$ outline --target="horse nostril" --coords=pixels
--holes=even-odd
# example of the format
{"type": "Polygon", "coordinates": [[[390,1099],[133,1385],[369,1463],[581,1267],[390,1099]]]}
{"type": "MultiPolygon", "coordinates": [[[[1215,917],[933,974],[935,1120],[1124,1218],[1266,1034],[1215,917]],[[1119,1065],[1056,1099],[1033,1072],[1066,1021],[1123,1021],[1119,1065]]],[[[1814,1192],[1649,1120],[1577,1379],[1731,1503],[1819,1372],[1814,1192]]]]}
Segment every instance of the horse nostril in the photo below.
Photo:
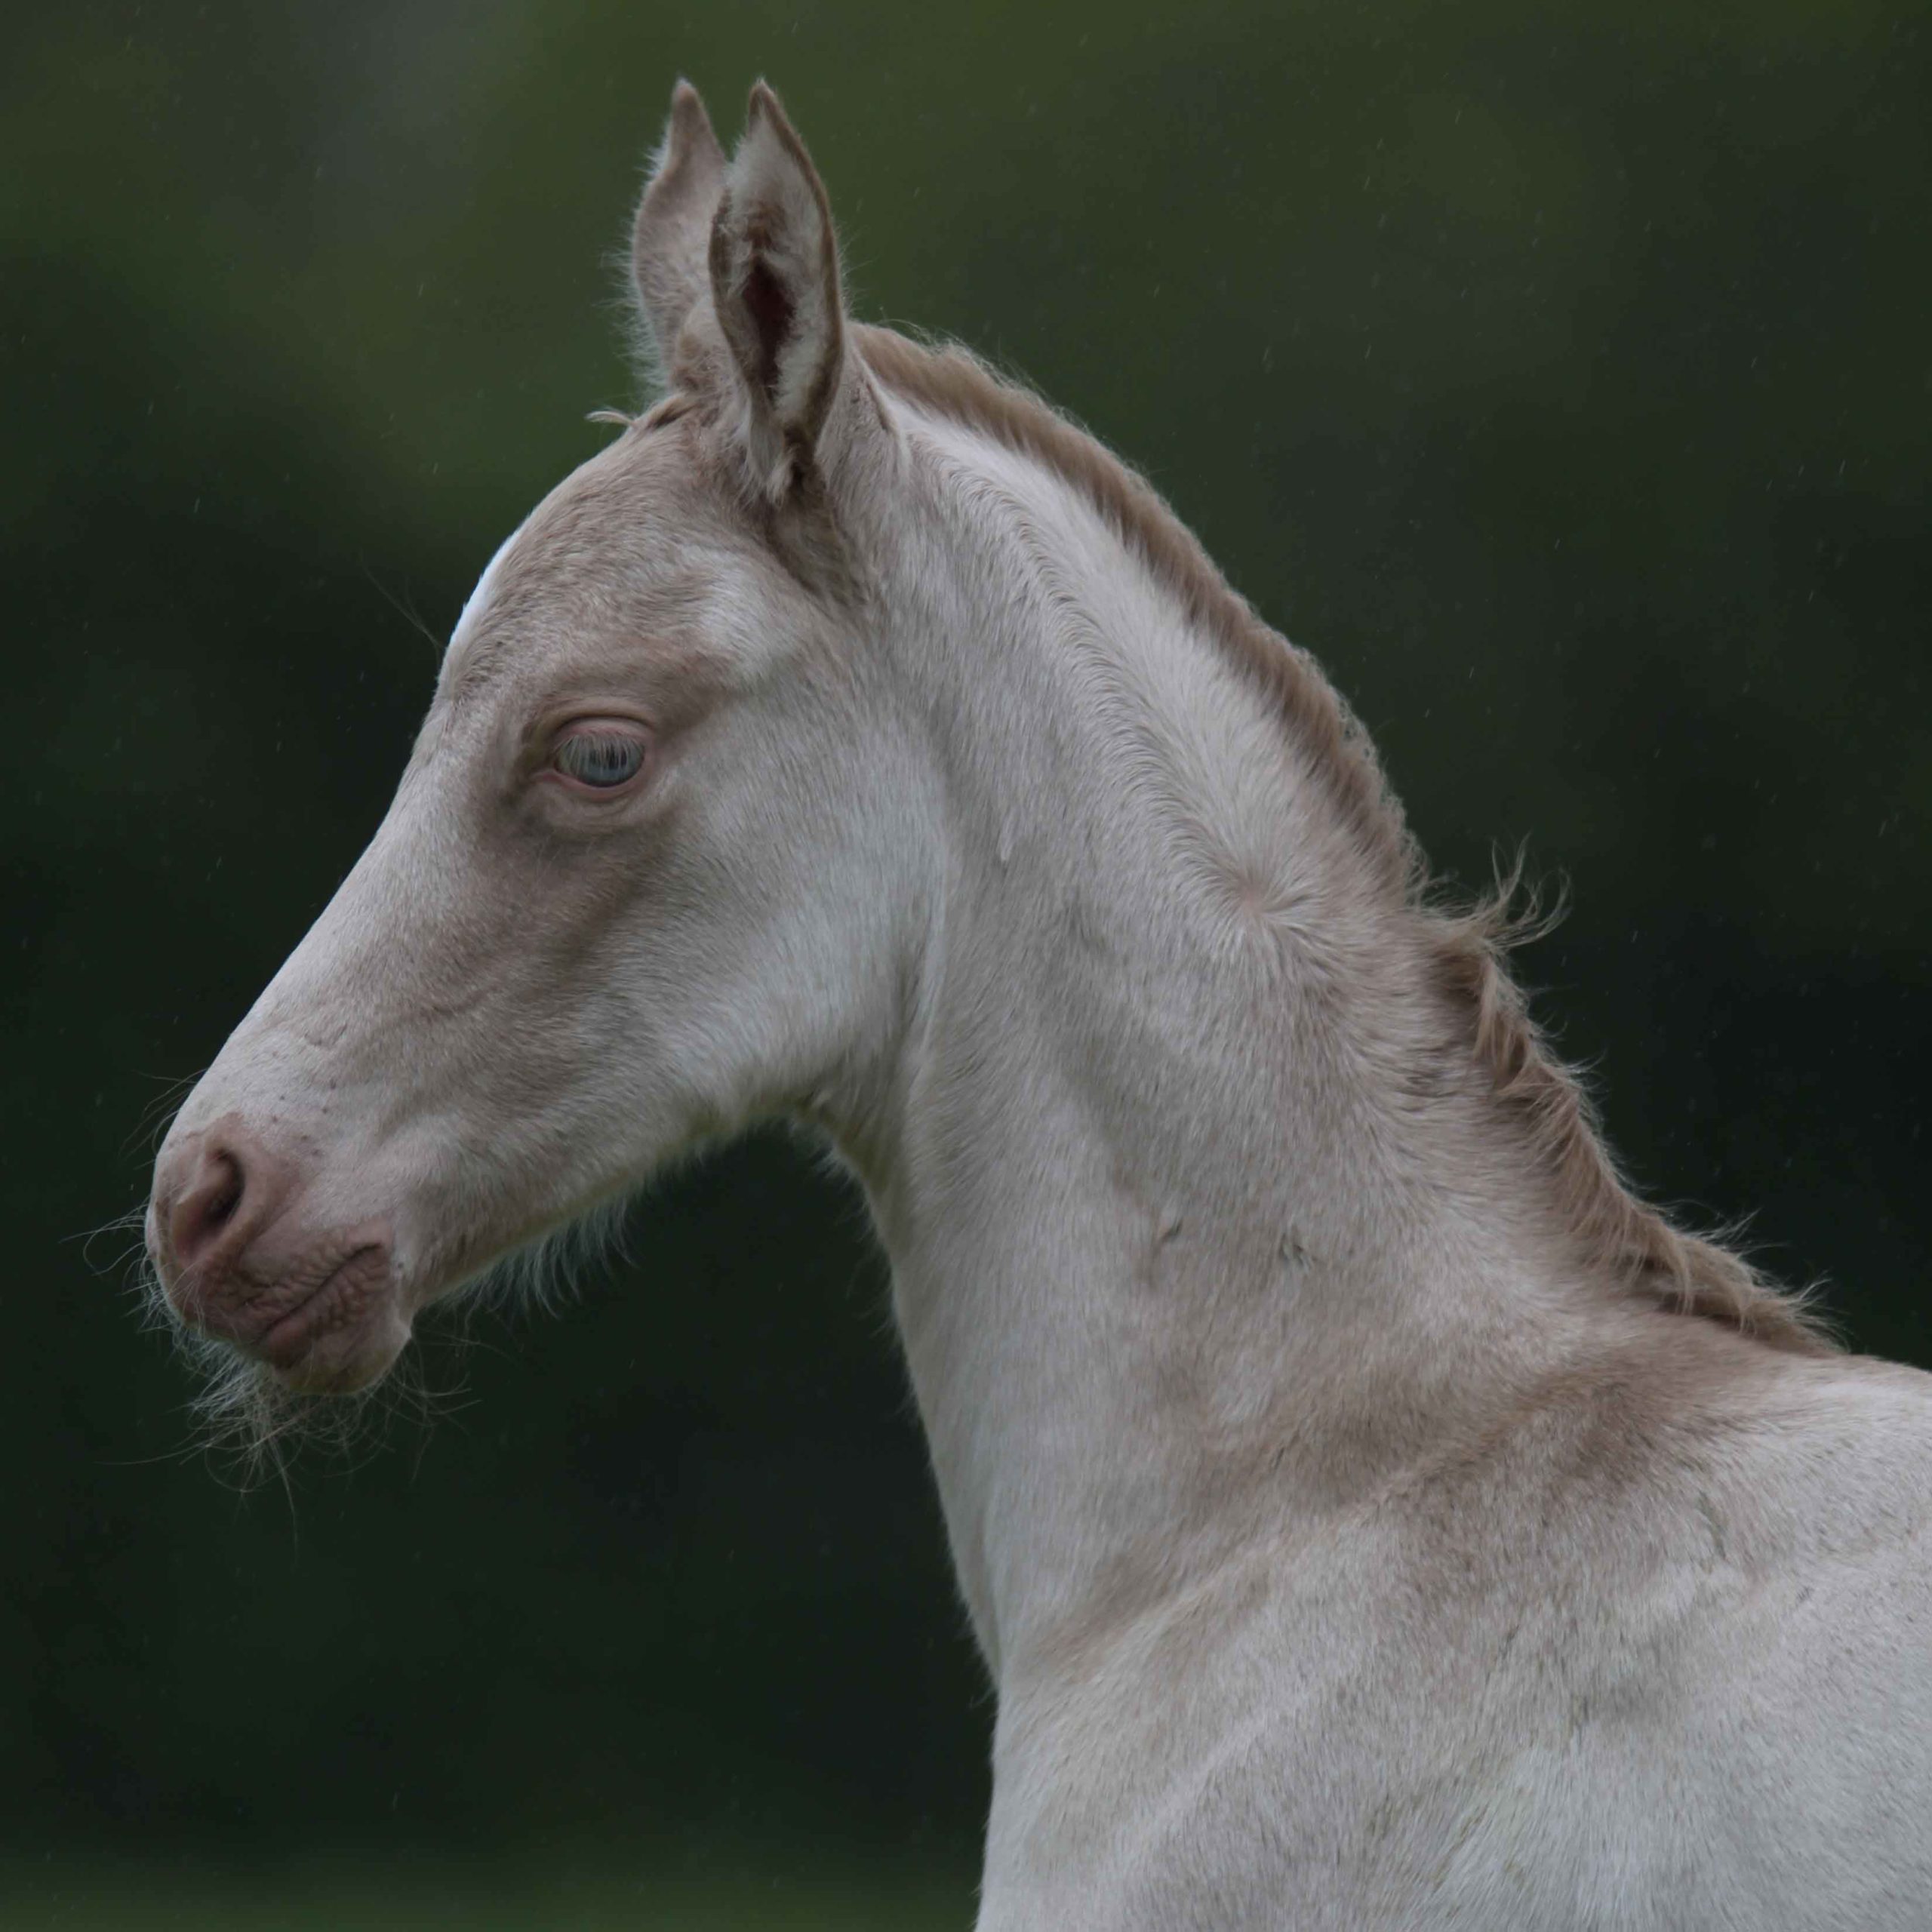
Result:
{"type": "Polygon", "coordinates": [[[231,1156],[221,1156],[228,1169],[228,1177],[207,1205],[206,1215],[209,1226],[217,1229],[231,1218],[241,1197],[243,1183],[241,1171],[231,1156]]]}
{"type": "Polygon", "coordinates": [[[247,1191],[249,1177],[239,1155],[229,1147],[205,1149],[188,1187],[177,1202],[170,1220],[169,1232],[176,1259],[184,1267],[204,1257],[238,1214],[247,1191]]]}

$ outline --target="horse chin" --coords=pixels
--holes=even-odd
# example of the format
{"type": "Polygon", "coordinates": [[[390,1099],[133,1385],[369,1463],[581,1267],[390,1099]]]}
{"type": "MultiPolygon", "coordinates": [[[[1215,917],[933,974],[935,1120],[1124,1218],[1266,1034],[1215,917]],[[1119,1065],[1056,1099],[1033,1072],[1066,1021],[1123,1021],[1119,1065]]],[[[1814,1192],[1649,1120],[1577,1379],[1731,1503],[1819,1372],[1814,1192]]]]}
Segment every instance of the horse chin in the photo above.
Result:
{"type": "Polygon", "coordinates": [[[372,1386],[392,1368],[411,1337],[411,1324],[392,1301],[386,1301],[358,1322],[334,1327],[318,1334],[270,1365],[277,1381],[292,1394],[347,1397],[372,1386]]]}

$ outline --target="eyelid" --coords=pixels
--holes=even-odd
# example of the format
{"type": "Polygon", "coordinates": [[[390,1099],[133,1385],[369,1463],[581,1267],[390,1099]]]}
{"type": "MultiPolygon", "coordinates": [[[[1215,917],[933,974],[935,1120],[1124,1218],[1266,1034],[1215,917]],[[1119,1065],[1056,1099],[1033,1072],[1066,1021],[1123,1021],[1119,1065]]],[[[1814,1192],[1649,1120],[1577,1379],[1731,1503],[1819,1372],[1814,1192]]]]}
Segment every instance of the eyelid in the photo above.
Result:
{"type": "Polygon", "coordinates": [[[536,736],[532,746],[536,777],[562,781],[570,789],[581,794],[628,795],[648,771],[656,735],[645,720],[621,712],[588,709],[570,714],[536,736]],[[562,761],[568,749],[574,745],[600,742],[635,746],[638,755],[637,768],[612,785],[601,786],[565,767],[562,761]]]}
{"type": "Polygon", "coordinates": [[[626,713],[587,711],[571,713],[558,721],[549,735],[553,745],[586,731],[603,731],[612,735],[629,734],[647,739],[652,735],[651,727],[641,718],[626,713]]]}
{"type": "Polygon", "coordinates": [[[587,736],[634,738],[649,749],[655,742],[656,734],[651,726],[641,718],[621,713],[586,711],[567,715],[537,737],[538,755],[546,763],[553,761],[560,748],[571,740],[587,736]]]}

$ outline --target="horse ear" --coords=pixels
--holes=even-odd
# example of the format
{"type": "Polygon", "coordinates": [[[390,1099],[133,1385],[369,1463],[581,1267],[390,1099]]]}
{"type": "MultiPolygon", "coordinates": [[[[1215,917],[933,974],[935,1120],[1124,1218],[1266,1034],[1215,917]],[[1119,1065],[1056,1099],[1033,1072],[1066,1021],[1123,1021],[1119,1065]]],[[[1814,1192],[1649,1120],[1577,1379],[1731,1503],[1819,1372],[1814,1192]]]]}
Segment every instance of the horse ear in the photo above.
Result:
{"type": "Polygon", "coordinates": [[[680,79],[672,93],[669,119],[632,229],[632,275],[640,309],[663,365],[671,363],[684,323],[707,291],[709,236],[724,189],[727,164],[700,97],[688,82],[680,79]]]}
{"type": "Polygon", "coordinates": [[[753,471],[775,501],[812,466],[843,364],[844,328],[835,237],[823,184],[772,91],[761,81],[752,90],[746,133],[732,161],[711,233],[709,266],[714,309],[746,397],[749,452],[753,471]]]}

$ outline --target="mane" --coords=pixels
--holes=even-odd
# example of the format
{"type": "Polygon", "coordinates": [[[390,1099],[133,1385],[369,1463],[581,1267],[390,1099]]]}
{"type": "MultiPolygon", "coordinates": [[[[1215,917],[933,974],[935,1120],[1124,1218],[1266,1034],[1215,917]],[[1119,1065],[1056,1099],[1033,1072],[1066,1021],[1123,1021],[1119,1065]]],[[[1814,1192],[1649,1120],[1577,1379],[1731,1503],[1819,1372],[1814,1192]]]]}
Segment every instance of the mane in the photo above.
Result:
{"type": "Polygon", "coordinates": [[[1445,911],[1368,738],[1312,660],[1261,620],[1146,480],[1048,404],[958,346],[928,347],[889,330],[859,325],[851,335],[866,367],[886,390],[918,408],[977,431],[1036,461],[1080,493],[1140,557],[1186,612],[1278,712],[1375,881],[1406,906],[1419,924],[1428,970],[1496,1103],[1520,1131],[1531,1164],[1549,1181],[1558,1217],[1586,1266],[1655,1306],[1713,1321],[1790,1352],[1823,1352],[1832,1346],[1803,1296],[1769,1283],[1732,1247],[1687,1232],[1636,1195],[1619,1172],[1577,1075],[1550,1052],[1506,962],[1509,948],[1538,928],[1512,913],[1521,868],[1486,899],[1462,912],[1445,911]]]}

